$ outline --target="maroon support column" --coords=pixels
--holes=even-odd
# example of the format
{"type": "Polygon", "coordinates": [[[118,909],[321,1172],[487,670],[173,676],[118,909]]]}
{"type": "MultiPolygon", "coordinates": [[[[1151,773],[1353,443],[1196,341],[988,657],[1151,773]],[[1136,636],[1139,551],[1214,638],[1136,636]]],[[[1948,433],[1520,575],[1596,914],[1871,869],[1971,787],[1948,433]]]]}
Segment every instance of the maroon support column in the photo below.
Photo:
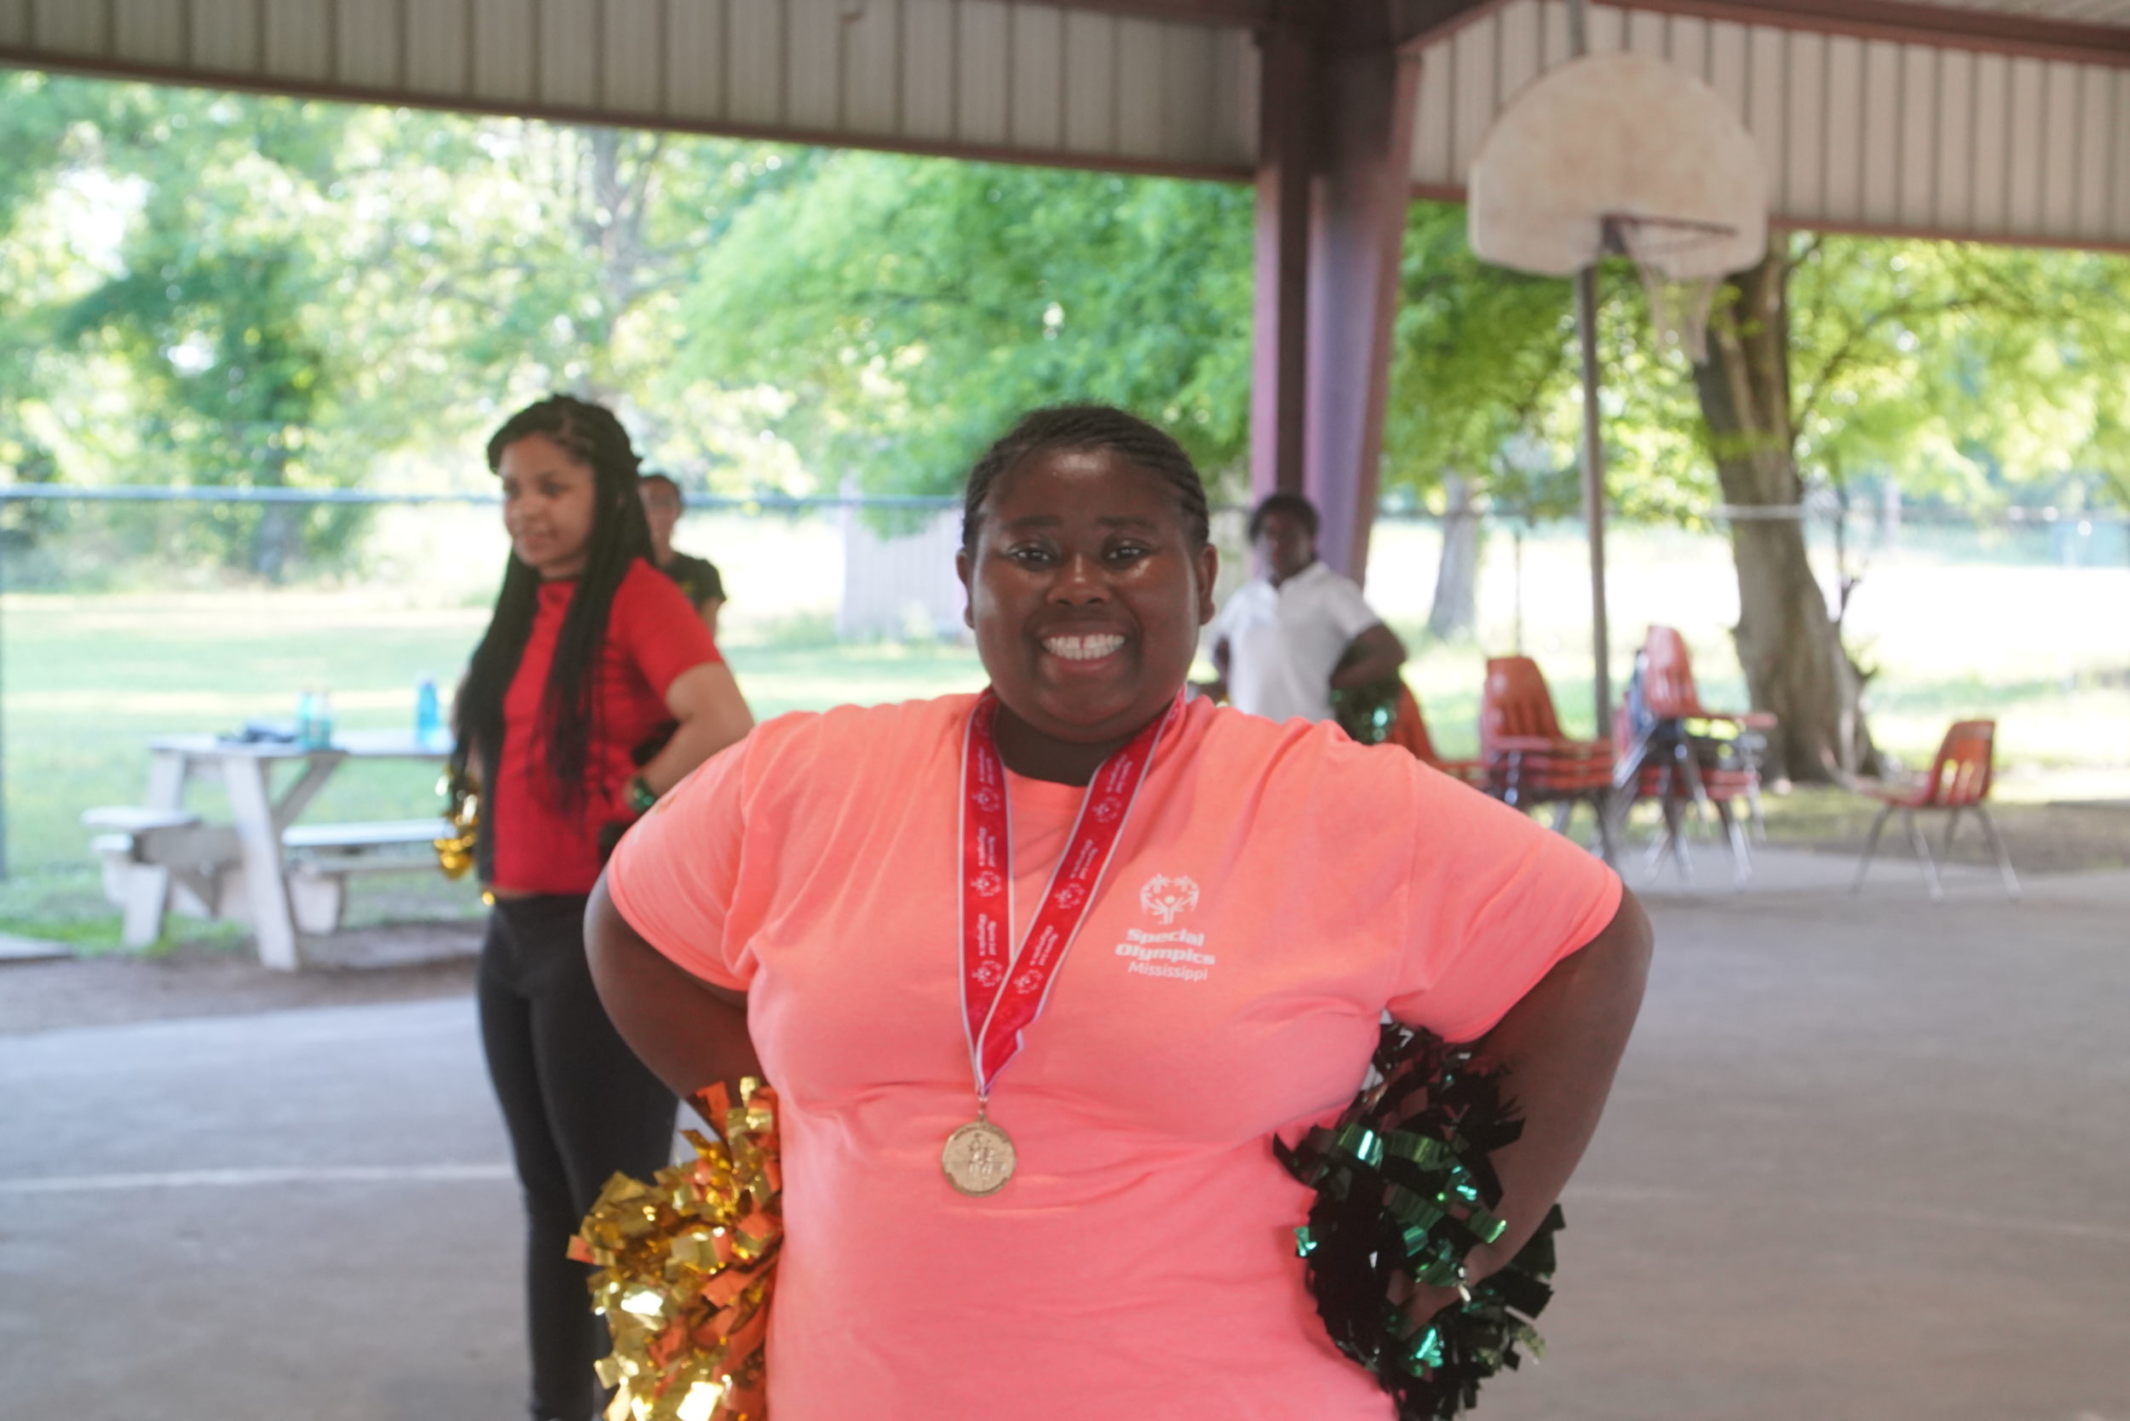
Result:
{"type": "Polygon", "coordinates": [[[1265,96],[1259,189],[1256,385],[1253,394],[1253,495],[1299,487],[1317,504],[1324,518],[1319,551],[1328,564],[1355,577],[1363,575],[1378,486],[1390,338],[1398,291],[1398,263],[1409,191],[1409,156],[1418,67],[1388,39],[1375,43],[1276,25],[1264,37],[1265,96]]]}

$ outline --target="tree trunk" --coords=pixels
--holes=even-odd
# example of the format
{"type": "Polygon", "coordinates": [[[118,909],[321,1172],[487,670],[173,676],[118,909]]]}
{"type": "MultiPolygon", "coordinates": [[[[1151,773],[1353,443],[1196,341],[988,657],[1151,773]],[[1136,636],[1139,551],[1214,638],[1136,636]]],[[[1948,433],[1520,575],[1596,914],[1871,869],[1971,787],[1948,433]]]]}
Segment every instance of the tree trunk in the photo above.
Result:
{"type": "Polygon", "coordinates": [[[1869,772],[1875,758],[1860,706],[1862,678],[1840,642],[1839,630],[1807,558],[1803,521],[1795,515],[1804,491],[1795,464],[1788,367],[1787,260],[1778,244],[1760,265],[1731,276],[1719,292],[1709,331],[1709,359],[1694,372],[1709,443],[1726,503],[1741,509],[1781,510],[1771,517],[1735,516],[1729,520],[1742,612],[1734,637],[1753,708],[1775,713],[1780,723],[1771,736],[1772,770],[1798,780],[1826,780],[1841,772],[1869,772]]]}
{"type": "Polygon", "coordinates": [[[1481,530],[1472,481],[1455,474],[1446,474],[1444,481],[1446,505],[1442,529],[1442,544],[1427,631],[1439,641],[1468,637],[1476,630],[1476,590],[1481,530]]]}

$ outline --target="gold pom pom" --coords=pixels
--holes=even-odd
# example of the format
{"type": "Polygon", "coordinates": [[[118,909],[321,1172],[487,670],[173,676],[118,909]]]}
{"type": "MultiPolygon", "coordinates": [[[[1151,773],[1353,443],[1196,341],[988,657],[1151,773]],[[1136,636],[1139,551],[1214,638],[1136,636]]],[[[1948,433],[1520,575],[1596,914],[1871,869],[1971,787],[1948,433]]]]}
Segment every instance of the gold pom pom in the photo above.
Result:
{"type": "Polygon", "coordinates": [[[570,1257],[599,1267],[590,1284],[594,1310],[607,1318],[614,1351],[596,1364],[601,1383],[618,1389],[606,1413],[608,1421],[764,1421],[764,1346],[775,1263],[781,1241],[781,1184],[773,1089],[747,1077],[736,1106],[721,1083],[697,1095],[698,1109],[721,1131],[721,1142],[687,1129],[697,1158],[661,1169],[649,1185],[618,1173],[610,1179],[570,1245],[570,1257]]]}

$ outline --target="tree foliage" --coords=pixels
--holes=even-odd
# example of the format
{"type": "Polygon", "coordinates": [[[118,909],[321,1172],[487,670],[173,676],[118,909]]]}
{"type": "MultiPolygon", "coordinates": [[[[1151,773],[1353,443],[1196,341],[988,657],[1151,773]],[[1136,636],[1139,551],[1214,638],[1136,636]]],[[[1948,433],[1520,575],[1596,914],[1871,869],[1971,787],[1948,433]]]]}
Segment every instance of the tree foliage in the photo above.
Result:
{"type": "Polygon", "coordinates": [[[715,249],[684,306],[683,370],[719,385],[773,385],[788,401],[773,423],[823,474],[849,472],[866,488],[934,492],[956,487],[970,457],[1027,407],[1080,400],[1113,401],[1165,423],[1211,471],[1240,465],[1248,423],[1252,195],[1238,187],[850,153],[823,158],[807,180],[750,206],[715,249]]]}

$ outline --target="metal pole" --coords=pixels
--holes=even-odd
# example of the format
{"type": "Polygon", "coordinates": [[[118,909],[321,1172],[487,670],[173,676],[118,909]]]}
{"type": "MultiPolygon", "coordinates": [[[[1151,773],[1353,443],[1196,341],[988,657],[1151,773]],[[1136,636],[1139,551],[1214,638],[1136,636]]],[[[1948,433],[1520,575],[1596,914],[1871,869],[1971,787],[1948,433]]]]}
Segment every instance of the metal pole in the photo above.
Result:
{"type": "MultiPolygon", "coordinates": [[[[1596,260],[1592,264],[1579,271],[1575,280],[1577,319],[1583,379],[1582,493],[1588,540],[1592,601],[1594,735],[1600,739],[1610,738],[1609,638],[1604,545],[1606,499],[1599,403],[1600,375],[1597,342],[1596,260]]],[[[1568,11],[1571,53],[1578,58],[1588,52],[1586,0],[1570,0],[1568,11]]],[[[1601,240],[1609,248],[1614,234],[1608,229],[1601,240]]]]}
{"type": "Polygon", "coordinates": [[[1611,697],[1609,679],[1609,639],[1605,568],[1605,529],[1606,499],[1599,402],[1600,377],[1597,336],[1596,268],[1594,264],[1581,270],[1575,278],[1577,317],[1583,379],[1582,494],[1588,537],[1592,608],[1594,735],[1600,739],[1608,738],[1611,697]]]}

